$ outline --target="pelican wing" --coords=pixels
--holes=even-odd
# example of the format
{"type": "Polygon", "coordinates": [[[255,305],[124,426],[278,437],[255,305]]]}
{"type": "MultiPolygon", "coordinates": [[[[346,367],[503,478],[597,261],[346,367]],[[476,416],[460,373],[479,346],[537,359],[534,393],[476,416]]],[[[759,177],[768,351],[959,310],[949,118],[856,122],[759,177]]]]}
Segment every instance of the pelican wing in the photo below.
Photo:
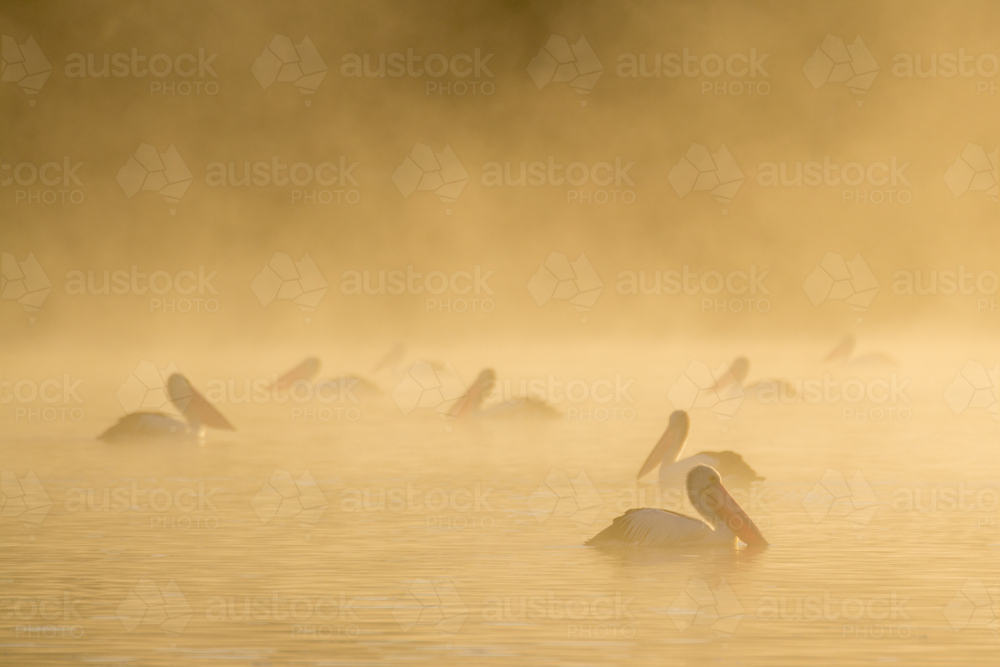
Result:
{"type": "Polygon", "coordinates": [[[610,526],[586,542],[586,546],[657,546],[670,547],[703,540],[714,531],[702,521],[669,511],[651,508],[630,509],[624,514],[616,518],[610,526]]]}
{"type": "Polygon", "coordinates": [[[142,412],[128,414],[120,418],[118,422],[101,434],[98,439],[108,442],[113,442],[125,440],[171,437],[187,437],[192,433],[189,425],[177,419],[160,413],[142,412]]]}

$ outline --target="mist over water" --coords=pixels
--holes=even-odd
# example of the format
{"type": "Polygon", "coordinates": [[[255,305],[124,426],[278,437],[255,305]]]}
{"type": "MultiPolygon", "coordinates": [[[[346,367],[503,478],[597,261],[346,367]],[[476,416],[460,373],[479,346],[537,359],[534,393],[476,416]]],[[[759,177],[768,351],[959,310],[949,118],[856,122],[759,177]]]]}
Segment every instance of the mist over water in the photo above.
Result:
{"type": "Polygon", "coordinates": [[[1000,507],[998,181],[1000,62],[996,4],[868,3],[446,3],[424,8],[403,3],[0,3],[3,73],[0,77],[0,424],[0,662],[12,664],[450,664],[995,664],[1000,646],[1000,507]],[[697,518],[681,473],[635,477],[677,409],[688,411],[691,427],[681,456],[735,452],[760,480],[741,479],[718,458],[720,483],[765,537],[769,547],[594,548],[582,546],[630,509],[652,507],[697,518]]]}

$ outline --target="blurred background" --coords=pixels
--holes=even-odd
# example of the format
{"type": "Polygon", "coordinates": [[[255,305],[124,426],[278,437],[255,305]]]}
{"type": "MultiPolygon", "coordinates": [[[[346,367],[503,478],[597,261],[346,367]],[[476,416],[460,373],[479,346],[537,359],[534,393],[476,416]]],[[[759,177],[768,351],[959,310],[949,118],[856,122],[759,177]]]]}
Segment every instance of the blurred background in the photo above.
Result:
{"type": "MultiPolygon", "coordinates": [[[[1000,98],[989,2],[959,12],[931,3],[802,5],[726,3],[639,4],[627,7],[549,3],[452,4],[413,13],[401,5],[249,4],[237,13],[218,3],[104,6],[58,3],[4,5],[4,32],[20,45],[32,36],[52,71],[34,95],[4,74],[3,249],[21,261],[32,252],[54,286],[33,324],[5,302],[5,331],[10,342],[60,341],[71,326],[75,345],[104,345],[111,322],[118,344],[144,346],[180,332],[193,342],[247,344],[393,341],[401,335],[429,340],[581,340],[624,335],[650,340],[686,335],[800,337],[857,326],[838,304],[812,305],[802,283],[827,253],[863,258],[881,288],[864,315],[869,335],[917,335],[932,325],[956,335],[988,335],[999,311],[981,310],[980,294],[896,295],[892,277],[899,271],[943,271],[996,272],[990,250],[997,234],[996,191],[951,185],[944,176],[969,145],[996,152],[990,119],[1000,98]],[[70,294],[68,273],[115,270],[196,271],[214,274],[216,313],[153,313],[143,295],[70,294]],[[443,312],[421,295],[348,295],[341,289],[346,271],[386,272],[412,265],[417,273],[481,270],[490,274],[492,312],[443,312]],[[620,273],[683,270],[699,273],[758,270],[770,310],[701,309],[703,293],[641,298],[618,291],[620,273]],[[605,287],[583,327],[565,308],[537,306],[526,285],[552,252],[586,257],[605,287]],[[329,287],[307,325],[289,303],[261,306],[250,285],[275,252],[310,256],[329,287]],[[418,143],[438,152],[449,146],[469,179],[450,204],[426,189],[403,196],[391,177],[418,143]],[[172,145],[190,174],[190,184],[174,204],[149,189],[128,196],[115,177],[142,143],[164,153],[172,145]],[[668,177],[695,143],[714,155],[724,145],[743,179],[728,202],[718,202],[709,189],[679,194],[668,177]],[[252,66],[277,35],[299,45],[307,36],[326,73],[305,95],[292,81],[259,82],[252,66]],[[834,52],[861,38],[877,74],[851,87],[839,80],[814,88],[803,68],[829,35],[834,52]],[[538,70],[541,90],[527,69],[553,34],[571,47],[583,36],[600,74],[579,87],[538,70]],[[522,162],[630,166],[610,183],[496,185],[497,167],[516,182],[522,162]],[[348,165],[347,177],[324,170],[326,186],[300,168],[301,185],[240,185],[246,163],[271,162],[348,165]],[[442,76],[432,76],[414,59],[411,75],[393,76],[382,60],[408,51],[418,58],[467,56],[442,76]],[[75,176],[48,187],[26,167],[13,182],[17,164],[59,163],[69,160],[75,176]],[[809,162],[837,164],[819,184],[780,185],[809,162]],[[123,54],[127,75],[94,76],[114,54],[123,54]],[[166,76],[132,74],[159,53],[153,69],[166,76]]],[[[820,61],[813,82],[828,79],[820,61]]]]}

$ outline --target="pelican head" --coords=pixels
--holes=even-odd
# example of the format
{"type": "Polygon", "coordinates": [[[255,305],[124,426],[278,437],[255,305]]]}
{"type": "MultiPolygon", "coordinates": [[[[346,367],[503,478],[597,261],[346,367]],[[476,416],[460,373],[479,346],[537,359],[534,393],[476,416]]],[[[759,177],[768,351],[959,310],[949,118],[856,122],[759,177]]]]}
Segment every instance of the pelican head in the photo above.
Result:
{"type": "Polygon", "coordinates": [[[689,471],[686,484],[689,500],[703,518],[716,530],[727,530],[750,546],[767,546],[768,543],[759,529],[723,486],[720,475],[713,467],[698,464],[689,471]]]}

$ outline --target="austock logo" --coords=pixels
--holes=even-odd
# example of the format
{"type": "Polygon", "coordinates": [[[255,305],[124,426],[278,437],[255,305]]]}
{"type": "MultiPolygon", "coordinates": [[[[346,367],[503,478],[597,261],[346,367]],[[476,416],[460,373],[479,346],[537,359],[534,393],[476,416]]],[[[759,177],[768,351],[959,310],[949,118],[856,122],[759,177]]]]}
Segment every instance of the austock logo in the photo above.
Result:
{"type": "Polygon", "coordinates": [[[171,375],[179,372],[175,364],[171,361],[162,369],[157,368],[156,364],[142,359],[129,375],[116,392],[116,398],[126,413],[133,413],[142,410],[160,411],[169,408],[171,401],[167,389],[167,383],[171,375]]]}
{"type": "Polygon", "coordinates": [[[980,580],[969,578],[957,592],[944,610],[944,614],[954,631],[977,630],[988,630],[995,636],[1000,636],[1000,582],[996,581],[986,584],[980,580]]]}
{"type": "Polygon", "coordinates": [[[61,161],[49,160],[44,162],[26,161],[10,162],[0,161],[0,187],[7,188],[13,186],[15,204],[33,206],[46,206],[72,204],[77,205],[84,203],[86,198],[83,188],[84,184],[78,173],[84,163],[64,154],[61,161]]]}
{"type": "MultiPolygon", "coordinates": [[[[24,478],[19,479],[15,472],[4,470],[0,472],[0,516],[14,519],[22,523],[25,529],[32,531],[38,530],[53,504],[41,483],[33,471],[29,471],[24,478]]],[[[34,534],[30,534],[30,539],[34,540],[34,534]]]]}
{"type": "Polygon", "coordinates": [[[251,504],[259,519],[265,524],[276,518],[281,519],[293,519],[303,528],[313,528],[318,524],[329,504],[325,496],[309,472],[305,471],[299,479],[295,480],[291,473],[280,469],[275,471],[252,500],[251,504]]]}
{"type": "Polygon", "coordinates": [[[128,634],[141,625],[153,625],[169,637],[176,637],[185,629],[192,616],[192,609],[174,581],[170,579],[166,585],[161,588],[153,579],[142,578],[135,585],[117,609],[117,616],[128,634]]]}
{"type": "Polygon", "coordinates": [[[822,187],[839,188],[843,204],[870,204],[875,205],[908,204],[913,201],[912,184],[905,174],[911,163],[893,155],[882,161],[861,162],[857,161],[836,162],[828,155],[818,159],[807,161],[767,161],[759,164],[756,180],[758,185],[769,187],[822,187]]]}
{"type": "MultiPolygon", "coordinates": [[[[154,191],[159,193],[168,204],[177,205],[193,180],[193,176],[172,142],[164,153],[160,153],[152,144],[142,143],[118,172],[116,179],[129,199],[141,191],[154,191]]],[[[170,208],[171,215],[176,213],[176,208],[170,208]]]]}
{"type": "Polygon", "coordinates": [[[39,310],[51,291],[53,286],[32,252],[24,260],[19,262],[14,255],[5,252],[0,255],[0,299],[16,301],[29,313],[29,322],[33,325],[37,319],[33,316],[39,310]]]}
{"type": "Polygon", "coordinates": [[[988,79],[995,79],[1000,71],[1000,57],[995,53],[987,52],[976,55],[967,51],[963,46],[956,51],[937,53],[896,53],[893,58],[892,75],[898,78],[921,79],[954,78],[958,77],[975,83],[977,95],[981,97],[997,95],[998,83],[988,79]]]}
{"type": "Polygon", "coordinates": [[[390,395],[405,416],[418,409],[431,409],[444,419],[449,417],[455,402],[467,394],[467,388],[451,364],[440,365],[419,359],[412,365],[403,378],[395,387],[390,395]]]}
{"type": "MultiPolygon", "coordinates": [[[[305,36],[297,46],[289,38],[282,35],[276,35],[253,64],[251,71],[261,86],[265,90],[275,83],[291,83],[304,95],[314,95],[329,69],[309,37],[305,36]]],[[[305,106],[311,106],[311,100],[305,99],[305,106]]]]}
{"type": "Polygon", "coordinates": [[[815,524],[831,519],[843,519],[859,531],[869,524],[880,506],[880,501],[863,475],[858,471],[849,479],[836,470],[827,470],[822,479],[803,497],[803,507],[815,524]]]}
{"type": "Polygon", "coordinates": [[[770,94],[769,72],[763,67],[770,53],[758,53],[757,48],[750,48],[748,53],[736,52],[724,56],[718,53],[697,54],[685,46],[680,52],[647,54],[623,53],[618,56],[616,72],[620,78],[637,78],[702,79],[700,87],[702,96],[765,96],[770,94]]]}
{"type": "Polygon", "coordinates": [[[629,173],[636,163],[620,156],[615,156],[613,161],[609,159],[590,162],[576,160],[568,162],[554,155],[549,155],[544,160],[520,161],[491,161],[483,164],[480,181],[484,187],[544,187],[565,188],[567,204],[590,205],[633,204],[637,201],[636,184],[629,173]]]}
{"type": "Polygon", "coordinates": [[[803,289],[814,306],[818,306],[827,300],[843,300],[848,304],[853,312],[858,313],[856,322],[861,323],[865,312],[878,292],[879,283],[863,258],[858,253],[850,262],[845,262],[842,256],[829,251],[803,283],[803,289]]]}
{"type": "MultiPolygon", "coordinates": [[[[603,66],[584,36],[581,36],[575,44],[570,45],[566,38],[552,34],[546,43],[528,66],[528,73],[538,88],[542,89],[551,83],[568,83],[580,96],[592,92],[603,71],[603,66]]],[[[581,99],[581,105],[586,106],[586,101],[581,99]]]]}
{"type": "Polygon", "coordinates": [[[803,71],[815,90],[827,83],[842,83],[858,97],[856,104],[860,107],[864,101],[859,98],[868,91],[879,72],[879,66],[859,35],[850,45],[845,45],[844,39],[828,34],[821,44],[803,66],[803,71]]]}
{"type": "Polygon", "coordinates": [[[40,422],[53,422],[82,421],[85,415],[83,405],[84,401],[77,391],[84,380],[74,379],[71,374],[65,373],[60,377],[49,377],[40,380],[26,377],[7,379],[0,379],[0,404],[9,405],[13,412],[15,421],[40,422]]]}
{"type": "Polygon", "coordinates": [[[587,315],[593,307],[603,291],[604,285],[590,262],[582,252],[575,261],[571,261],[563,254],[553,251],[528,282],[527,289],[539,307],[543,306],[551,300],[566,300],[581,314],[581,323],[587,324],[587,315]]]}
{"type": "Polygon", "coordinates": [[[413,297],[424,296],[425,312],[453,313],[478,312],[487,314],[494,312],[496,305],[491,297],[495,294],[489,283],[494,271],[484,271],[478,263],[469,270],[418,272],[412,264],[407,264],[405,269],[375,270],[348,270],[341,273],[340,293],[344,295],[377,297],[388,296],[413,297]]]}
{"type": "Polygon", "coordinates": [[[219,271],[206,271],[205,265],[198,265],[197,271],[186,269],[177,271],[155,270],[148,273],[139,271],[139,266],[134,264],[129,269],[83,270],[71,270],[66,273],[62,292],[70,296],[112,296],[117,297],[132,295],[148,298],[148,312],[188,314],[193,313],[217,313],[220,307],[218,293],[212,282],[216,277],[219,271]]]}
{"type": "Polygon", "coordinates": [[[708,627],[719,639],[728,639],[734,634],[744,615],[744,609],[730,587],[724,579],[720,580],[717,586],[712,587],[704,579],[692,578],[682,592],[671,604],[668,613],[677,630],[684,632],[695,626],[708,627]]]}
{"type": "MultiPolygon", "coordinates": [[[[426,144],[418,143],[393,173],[392,180],[405,200],[418,191],[430,191],[437,195],[442,203],[453,205],[469,180],[469,175],[460,162],[450,145],[445,145],[441,152],[436,152],[426,144]]],[[[447,208],[446,213],[450,214],[453,209],[447,208]]]]}
{"type": "Polygon", "coordinates": [[[328,284],[307,252],[300,261],[295,261],[286,253],[276,252],[268,263],[254,279],[251,285],[252,290],[262,305],[266,307],[274,300],[292,300],[305,315],[305,323],[312,323],[311,313],[315,311],[328,288],[328,284]]]}
{"type": "MultiPolygon", "coordinates": [[[[53,69],[33,37],[29,36],[25,42],[19,45],[14,37],[3,35],[0,49],[2,66],[2,74],[0,78],[3,82],[16,83],[27,95],[32,96],[38,95],[53,69]]],[[[29,106],[35,106],[35,99],[29,99],[29,106]]]]}
{"type": "Polygon", "coordinates": [[[342,155],[335,159],[329,159],[314,163],[303,161],[289,162],[273,154],[269,159],[236,161],[212,161],[206,167],[205,182],[208,187],[269,187],[286,188],[290,190],[292,204],[358,204],[361,198],[358,180],[354,177],[354,170],[361,164],[342,155]]]}
{"type": "MultiPolygon", "coordinates": [[[[743,173],[724,144],[715,153],[711,153],[706,146],[695,143],[688,150],[678,163],[671,170],[668,176],[668,180],[679,197],[683,198],[693,191],[705,191],[712,195],[719,203],[730,204],[745,179],[743,173]]],[[[724,208],[722,211],[725,215],[729,210],[724,208]]]]}
{"type": "Polygon", "coordinates": [[[617,272],[616,293],[622,296],[663,297],[700,297],[700,312],[737,314],[744,313],[768,313],[771,309],[770,292],[765,282],[771,271],[759,271],[757,265],[750,265],[748,271],[738,270],[725,272],[715,271],[692,271],[687,263],[678,270],[624,270],[617,272]]]}
{"type": "Polygon", "coordinates": [[[590,526],[597,518],[604,505],[603,499],[585,472],[581,470],[576,477],[571,479],[568,474],[560,470],[551,470],[541,484],[537,487],[528,500],[529,509],[539,523],[543,523],[554,517],[568,517],[579,527],[590,526]]]}
{"type": "Polygon", "coordinates": [[[1000,420],[1000,403],[998,403],[998,387],[1000,387],[1000,363],[989,369],[981,362],[969,360],[963,368],[945,390],[944,395],[945,400],[956,416],[968,409],[985,409],[994,421],[1000,420]]]}
{"type": "Polygon", "coordinates": [[[841,639],[911,638],[913,630],[909,623],[911,616],[907,608],[910,598],[902,596],[896,591],[886,594],[841,597],[840,591],[822,590],[809,595],[770,595],[759,598],[757,604],[756,619],[768,621],[830,623],[839,622],[841,639]]]}
{"type": "Polygon", "coordinates": [[[469,616],[469,610],[451,580],[435,581],[417,578],[409,587],[393,607],[392,614],[403,631],[408,632],[419,626],[430,626],[438,633],[446,636],[456,634],[469,616]]]}
{"type": "Polygon", "coordinates": [[[407,77],[412,79],[431,78],[425,85],[425,96],[435,94],[439,96],[492,95],[495,91],[495,85],[491,80],[494,76],[488,65],[494,54],[490,53],[484,54],[478,46],[471,53],[463,52],[455,53],[449,57],[441,53],[419,54],[412,48],[407,48],[406,52],[378,53],[349,53],[342,56],[340,74],[347,78],[398,78],[407,77]],[[457,80],[446,81],[441,79],[449,75],[457,80]]]}
{"type": "Polygon", "coordinates": [[[1000,182],[1000,161],[998,157],[1000,150],[996,148],[988,154],[982,146],[969,143],[944,175],[944,180],[956,199],[968,192],[985,192],[994,203],[998,203],[998,182],[1000,182]]]}
{"type": "Polygon", "coordinates": [[[729,365],[722,363],[713,371],[706,363],[696,360],[691,362],[686,370],[668,391],[668,398],[675,408],[684,410],[707,409],[725,425],[735,414],[743,400],[745,395],[739,380],[732,375],[729,365]]]}

